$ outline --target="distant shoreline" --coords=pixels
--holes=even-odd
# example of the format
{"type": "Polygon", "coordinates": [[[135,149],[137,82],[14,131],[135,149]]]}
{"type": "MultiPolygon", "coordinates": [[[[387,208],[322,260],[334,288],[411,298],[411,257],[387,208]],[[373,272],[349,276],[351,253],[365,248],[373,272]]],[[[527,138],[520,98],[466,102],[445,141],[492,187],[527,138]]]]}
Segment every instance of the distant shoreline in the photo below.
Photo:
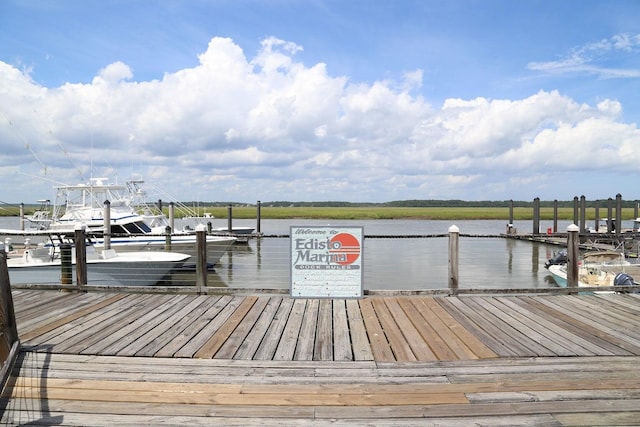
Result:
{"type": "MultiPolygon", "coordinates": [[[[346,220],[382,220],[405,219],[428,220],[509,220],[509,208],[502,207],[357,207],[277,207],[262,206],[260,211],[261,219],[323,219],[346,220]]],[[[255,219],[257,215],[257,208],[253,206],[233,206],[232,211],[232,219],[255,219]]],[[[210,214],[217,219],[226,219],[228,214],[228,207],[206,207],[198,209],[198,215],[210,214]]],[[[513,220],[533,220],[533,209],[529,207],[513,207],[513,220]]],[[[558,208],[558,220],[571,220],[574,216],[573,208],[558,208]]],[[[553,220],[555,215],[552,207],[540,207],[540,220],[553,220]]],[[[622,220],[634,220],[634,208],[622,208],[622,220]]],[[[0,216],[19,216],[18,209],[6,208],[0,211],[0,216]]],[[[595,220],[595,208],[586,208],[585,213],[587,220],[595,220]]],[[[607,209],[600,207],[599,212],[600,218],[607,218],[607,209]]],[[[33,213],[33,209],[25,208],[25,214],[33,213]]],[[[176,218],[182,217],[181,213],[176,211],[176,218]]],[[[164,214],[168,214],[166,207],[164,214]]]]}

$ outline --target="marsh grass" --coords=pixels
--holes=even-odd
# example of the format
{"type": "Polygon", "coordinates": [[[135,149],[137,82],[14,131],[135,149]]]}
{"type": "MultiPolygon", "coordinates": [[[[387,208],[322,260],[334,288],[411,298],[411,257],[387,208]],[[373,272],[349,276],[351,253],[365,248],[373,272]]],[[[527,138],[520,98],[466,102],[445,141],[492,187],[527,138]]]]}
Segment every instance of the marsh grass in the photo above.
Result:
{"type": "MultiPolygon", "coordinates": [[[[390,207],[261,207],[261,219],[342,219],[346,220],[357,219],[370,219],[375,220],[390,219],[458,220],[509,220],[509,208],[485,207],[390,207]]],[[[232,218],[243,219],[249,219],[256,218],[256,207],[232,207],[232,218]]],[[[532,220],[534,211],[530,208],[513,208],[514,220],[532,220]]],[[[558,220],[572,220],[574,213],[573,208],[558,208],[558,220]]],[[[207,208],[206,212],[210,213],[217,218],[227,218],[228,212],[226,208],[207,208]]],[[[540,208],[540,220],[553,220],[554,208],[540,208]]],[[[634,208],[622,208],[622,220],[628,220],[633,219],[634,208]]],[[[595,220],[595,208],[585,210],[587,220],[595,220]]],[[[601,217],[607,217],[607,210],[601,208],[599,212],[601,217]]]]}
{"type": "MultiPolygon", "coordinates": [[[[356,220],[411,219],[437,220],[509,220],[509,209],[505,207],[384,207],[378,206],[364,207],[277,207],[261,206],[261,219],[319,219],[356,220]]],[[[256,219],[257,209],[253,206],[232,207],[232,216],[236,219],[256,219]]],[[[514,220],[533,220],[533,208],[515,207],[513,211],[514,220]]],[[[217,218],[227,218],[228,212],[227,207],[206,207],[199,214],[208,213],[217,218]]],[[[572,220],[574,216],[574,208],[558,208],[558,220],[572,220]]],[[[19,216],[19,207],[5,206],[0,211],[1,216],[19,216]]],[[[540,220],[553,220],[553,207],[541,207],[540,212],[540,220]]],[[[629,220],[634,219],[634,208],[622,208],[622,220],[629,220]]],[[[586,208],[586,220],[595,220],[595,208],[586,208]]],[[[601,219],[607,217],[607,209],[600,208],[599,212],[601,219]]],[[[29,214],[33,213],[33,209],[27,207],[24,213],[29,214]]],[[[176,216],[180,216],[177,211],[176,216]]]]}

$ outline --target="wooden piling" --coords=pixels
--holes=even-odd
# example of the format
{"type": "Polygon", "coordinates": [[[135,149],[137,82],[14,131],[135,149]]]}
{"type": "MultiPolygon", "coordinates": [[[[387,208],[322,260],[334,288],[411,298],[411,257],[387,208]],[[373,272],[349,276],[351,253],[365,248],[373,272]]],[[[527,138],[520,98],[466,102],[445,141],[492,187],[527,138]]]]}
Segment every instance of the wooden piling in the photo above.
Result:
{"type": "Polygon", "coordinates": [[[232,205],[228,205],[227,210],[227,224],[228,232],[231,233],[233,232],[232,221],[232,205]]]}
{"type": "Polygon", "coordinates": [[[196,228],[196,246],[197,250],[196,271],[196,286],[199,288],[204,288],[207,284],[207,259],[206,236],[206,228],[203,224],[199,224],[196,228]]]}
{"type": "Polygon", "coordinates": [[[256,214],[257,222],[256,227],[256,231],[259,235],[261,232],[261,201],[259,200],[257,201],[256,210],[256,214]]]}
{"type": "Polygon", "coordinates": [[[171,239],[172,227],[170,226],[166,226],[165,229],[165,251],[170,252],[172,247],[172,237],[171,239]]]}
{"type": "Polygon", "coordinates": [[[104,245],[104,249],[107,250],[111,248],[111,230],[110,203],[109,199],[104,201],[103,216],[103,225],[104,245]]]}
{"type": "Polygon", "coordinates": [[[453,224],[449,229],[449,258],[448,265],[449,269],[448,282],[449,296],[456,296],[458,293],[459,263],[459,259],[458,255],[459,251],[459,228],[453,224]]]}
{"type": "Polygon", "coordinates": [[[583,194],[580,198],[580,224],[579,229],[581,234],[587,233],[586,232],[586,198],[583,194]]]}
{"type": "Polygon", "coordinates": [[[536,197],[533,201],[533,234],[540,234],[540,197],[536,197]]]}
{"type": "MultiPolygon", "coordinates": [[[[567,289],[577,289],[578,285],[579,254],[579,229],[577,225],[572,224],[567,227],[568,236],[567,247],[567,289]]],[[[569,293],[572,294],[577,294],[577,290],[569,293]]]]}
{"type": "Polygon", "coordinates": [[[622,196],[619,192],[616,196],[616,216],[615,220],[616,224],[615,231],[616,235],[620,235],[622,227],[622,196]]]}
{"type": "Polygon", "coordinates": [[[599,213],[600,205],[598,200],[596,200],[595,203],[595,213],[594,228],[596,232],[596,234],[599,230],[599,223],[600,215],[599,213]]]}
{"type": "Polygon", "coordinates": [[[86,253],[86,246],[85,225],[80,224],[75,226],[74,234],[74,238],[76,257],[76,283],[79,288],[87,284],[87,276],[86,253]]]}
{"type": "Polygon", "coordinates": [[[556,233],[558,232],[558,201],[556,198],[553,203],[553,232],[556,233]]]}
{"type": "Polygon", "coordinates": [[[175,230],[175,224],[174,226],[175,218],[175,204],[174,202],[170,202],[169,205],[169,225],[171,229],[171,230],[175,230]]]}

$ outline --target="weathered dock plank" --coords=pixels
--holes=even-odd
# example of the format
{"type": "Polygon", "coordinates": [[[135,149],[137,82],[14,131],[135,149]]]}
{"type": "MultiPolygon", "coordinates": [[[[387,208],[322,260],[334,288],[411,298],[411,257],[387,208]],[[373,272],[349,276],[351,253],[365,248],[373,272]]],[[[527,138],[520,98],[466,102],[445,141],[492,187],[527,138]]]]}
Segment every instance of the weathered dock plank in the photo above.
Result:
{"type": "Polygon", "coordinates": [[[275,296],[260,297],[132,294],[108,295],[89,301],[84,294],[76,294],[82,308],[74,307],[72,294],[64,295],[68,312],[61,311],[60,296],[52,291],[54,310],[49,311],[26,290],[16,294],[16,309],[31,312],[28,302],[32,302],[39,307],[38,321],[19,326],[24,345],[35,348],[45,346],[49,351],[76,354],[133,355],[165,357],[196,357],[230,359],[325,360],[426,361],[519,356],[635,355],[640,353],[640,323],[637,318],[640,311],[640,299],[631,295],[433,297],[425,296],[374,297],[357,300],[297,299],[275,296]]]}
{"type": "Polygon", "coordinates": [[[216,313],[230,301],[231,297],[217,297],[209,298],[197,297],[201,302],[193,311],[185,312],[183,317],[177,322],[173,326],[169,327],[163,335],[162,341],[153,351],[149,350],[141,355],[162,357],[172,357],[179,351],[189,342],[194,339],[195,335],[202,329],[208,320],[215,316],[216,313]]]}
{"type": "Polygon", "coordinates": [[[332,300],[333,306],[333,340],[335,344],[333,347],[334,352],[332,360],[341,361],[349,361],[354,360],[353,347],[351,341],[351,337],[349,329],[348,314],[345,300],[338,300],[332,300]]]}
{"type": "Polygon", "coordinates": [[[235,359],[252,359],[256,353],[268,330],[281,303],[282,299],[277,297],[269,297],[262,311],[253,326],[248,332],[245,338],[240,344],[233,357],[235,359]]]}
{"type": "Polygon", "coordinates": [[[289,314],[293,307],[294,300],[290,299],[281,300],[280,298],[277,310],[264,336],[261,341],[255,354],[253,359],[260,360],[269,360],[273,359],[279,345],[280,339],[288,321],[289,314]]]}
{"type": "Polygon", "coordinates": [[[329,299],[323,299],[319,301],[318,308],[316,336],[313,359],[316,360],[333,360],[333,312],[332,308],[333,302],[329,299]]]}
{"type": "Polygon", "coordinates": [[[355,361],[362,361],[373,360],[373,354],[367,333],[363,317],[357,300],[346,300],[347,316],[349,325],[350,337],[352,345],[353,357],[355,361]]]}
{"type": "Polygon", "coordinates": [[[279,342],[274,355],[274,360],[292,360],[297,344],[300,329],[303,322],[303,319],[307,302],[306,300],[300,299],[295,301],[290,312],[281,337],[280,336],[279,342]]]}
{"type": "Polygon", "coordinates": [[[216,298],[208,298],[205,296],[199,296],[185,301],[187,303],[180,308],[177,312],[155,328],[155,333],[151,334],[145,341],[144,346],[133,346],[132,351],[127,354],[123,351],[119,354],[124,355],[132,355],[150,357],[156,355],[159,351],[170,343],[174,336],[182,334],[190,325],[193,319],[198,318],[210,306],[208,303],[216,302],[216,298]]]}
{"type": "Polygon", "coordinates": [[[496,354],[500,357],[505,357],[521,355],[531,356],[527,349],[523,347],[514,348],[510,345],[509,336],[506,332],[501,330],[498,325],[482,316],[481,312],[475,310],[471,307],[467,305],[459,298],[446,298],[437,302],[454,317],[454,319],[473,335],[478,337],[484,343],[496,354]]]}
{"type": "MultiPolygon", "coordinates": [[[[265,298],[257,299],[255,301],[235,328],[229,326],[229,331],[225,332],[227,337],[225,340],[225,336],[220,336],[223,342],[220,346],[218,351],[214,355],[215,358],[226,359],[232,359],[254,326],[269,300],[270,299],[265,298]]],[[[228,321],[226,325],[230,325],[228,321]]]]}
{"type": "Polygon", "coordinates": [[[0,400],[4,410],[0,422],[11,425],[62,422],[66,425],[111,425],[116,421],[122,425],[187,423],[191,425],[221,424],[226,425],[338,425],[347,424],[412,425],[420,424],[467,425],[470,419],[477,423],[482,420],[490,425],[598,425],[635,425],[640,414],[640,373],[637,369],[640,357],[609,357],[520,358],[475,360],[372,364],[371,362],[267,361],[90,356],[25,352],[0,400]],[[444,375],[446,382],[433,382],[434,375],[444,375]],[[322,371],[331,371],[333,375],[323,375],[322,371]]]}
{"type": "Polygon", "coordinates": [[[457,358],[464,359],[486,358],[497,357],[496,353],[492,351],[475,336],[468,331],[460,324],[445,310],[437,303],[435,299],[426,299],[411,299],[412,303],[421,308],[420,311],[425,320],[430,324],[447,345],[453,351],[457,358]]]}
{"type": "Polygon", "coordinates": [[[384,298],[374,298],[372,301],[373,307],[396,360],[403,361],[416,361],[417,359],[402,332],[401,326],[397,324],[390,312],[385,302],[384,298]]]}
{"type": "Polygon", "coordinates": [[[538,313],[548,321],[557,325],[565,331],[568,337],[573,340],[583,340],[588,343],[586,346],[587,350],[600,355],[616,354],[621,355],[631,355],[633,353],[604,338],[596,328],[578,322],[568,314],[561,310],[557,310],[544,304],[538,299],[534,299],[526,297],[522,297],[517,300],[525,304],[528,310],[534,313],[538,313]]]}
{"type": "Polygon", "coordinates": [[[371,344],[371,348],[374,360],[387,361],[395,361],[395,358],[375,311],[372,303],[372,299],[360,300],[360,308],[371,344]]]}
{"type": "Polygon", "coordinates": [[[192,425],[339,425],[344,424],[407,425],[426,424],[467,425],[470,419],[492,425],[634,425],[640,417],[640,340],[639,331],[640,297],[636,295],[511,296],[390,296],[359,299],[295,299],[279,296],[242,296],[69,293],[18,290],[14,295],[20,336],[26,344],[0,400],[3,424],[129,425],[186,423],[192,425]]]}
{"type": "Polygon", "coordinates": [[[307,301],[298,336],[297,342],[295,347],[293,359],[296,360],[313,360],[314,350],[316,338],[316,333],[318,322],[318,314],[319,300],[315,299],[307,301]]]}
{"type": "Polygon", "coordinates": [[[201,358],[213,358],[218,351],[230,337],[238,325],[245,317],[257,301],[257,297],[247,297],[242,299],[238,298],[239,302],[238,306],[233,311],[229,311],[229,316],[221,316],[220,321],[220,326],[216,328],[215,332],[199,350],[195,353],[194,357],[201,358]]]}

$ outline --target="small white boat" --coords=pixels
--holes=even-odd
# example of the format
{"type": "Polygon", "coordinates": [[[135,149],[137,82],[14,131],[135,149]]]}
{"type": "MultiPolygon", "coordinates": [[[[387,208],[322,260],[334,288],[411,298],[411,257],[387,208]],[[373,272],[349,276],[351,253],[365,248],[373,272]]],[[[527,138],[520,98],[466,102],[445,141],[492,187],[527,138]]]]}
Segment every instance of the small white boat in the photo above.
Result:
{"type": "MultiPolygon", "coordinates": [[[[633,284],[633,279],[626,275],[624,270],[632,265],[625,257],[623,252],[602,250],[604,251],[598,251],[588,252],[583,255],[583,259],[579,262],[578,271],[578,287],[594,287],[633,284]],[[624,274],[629,277],[632,283],[622,283],[626,278],[619,275],[624,274]]],[[[562,287],[567,287],[567,262],[554,262],[555,257],[548,261],[545,266],[553,277],[557,284],[562,287]]],[[[602,293],[610,293],[613,291],[602,291],[602,293]]]]}
{"type": "MultiPolygon", "coordinates": [[[[87,284],[141,286],[153,286],[174,270],[180,268],[190,255],[174,252],[160,252],[150,251],[117,253],[114,249],[100,251],[91,246],[86,246],[87,260],[87,284]]],[[[10,256],[7,260],[10,282],[14,284],[60,284],[62,267],[59,253],[52,248],[40,245],[23,251],[19,256],[10,256]]],[[[72,254],[72,265],[75,265],[75,254],[72,254]]],[[[72,270],[75,284],[75,266],[72,270]]]]}

